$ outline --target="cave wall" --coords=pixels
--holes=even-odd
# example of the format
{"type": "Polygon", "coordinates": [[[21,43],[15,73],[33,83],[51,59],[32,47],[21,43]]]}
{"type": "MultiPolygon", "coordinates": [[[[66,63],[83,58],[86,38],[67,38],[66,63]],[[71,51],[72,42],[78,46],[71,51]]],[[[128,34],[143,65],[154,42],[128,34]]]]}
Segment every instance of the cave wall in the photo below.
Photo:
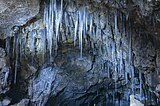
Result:
{"type": "Polygon", "coordinates": [[[24,1],[20,0],[1,0],[0,3],[0,36],[1,34],[0,38],[3,39],[10,35],[11,34],[10,31],[13,26],[19,26],[23,25],[32,18],[38,14],[39,10],[40,1],[38,0],[28,0],[24,1]]]}
{"type": "MultiPolygon", "coordinates": [[[[18,71],[16,79],[14,78],[14,74],[9,76],[7,82],[7,86],[8,86],[16,80],[19,86],[20,92],[25,92],[21,98],[28,98],[24,101],[30,101],[32,105],[45,105],[43,104],[54,105],[61,103],[64,105],[80,104],[101,105],[107,96],[114,95],[110,89],[114,89],[115,85],[119,87],[113,92],[117,92],[116,97],[120,93],[120,97],[124,97],[120,103],[124,104],[126,100],[128,103],[128,97],[132,92],[131,70],[134,68],[135,95],[140,93],[139,85],[140,81],[139,76],[139,72],[142,72],[143,85],[143,96],[152,100],[143,101],[144,104],[156,104],[155,98],[159,98],[159,86],[160,82],[159,70],[160,66],[159,63],[160,59],[159,52],[159,13],[158,9],[159,1],[150,1],[142,2],[134,0],[132,2],[128,1],[123,1],[118,8],[112,1],[100,1],[95,0],[91,1],[81,1],[70,1],[70,3],[64,0],[64,14],[67,14],[68,23],[66,27],[66,20],[62,20],[62,24],[60,26],[60,38],[59,42],[54,36],[53,41],[53,60],[50,62],[49,52],[49,48],[47,44],[47,40],[43,40],[46,28],[43,18],[44,2],[41,2],[41,11],[34,19],[27,22],[21,22],[25,25],[13,24],[20,27],[13,27],[10,33],[12,37],[8,37],[6,40],[6,47],[11,49],[6,49],[6,53],[10,60],[9,65],[11,74],[14,73],[16,66],[15,66],[17,59],[16,53],[18,52],[18,61],[20,65],[17,69],[18,71]],[[76,41],[74,46],[74,27],[76,20],[77,11],[84,7],[84,3],[86,5],[86,9],[89,14],[93,14],[93,30],[98,27],[98,32],[90,36],[86,32],[86,38],[83,38],[83,46],[82,59],[79,59],[80,55],[79,40],[76,41]],[[116,33],[114,27],[115,23],[114,19],[115,9],[118,15],[117,31],[116,33]],[[104,96],[99,96],[96,92],[101,92],[99,93],[104,96]],[[103,92],[108,92],[105,97],[103,92]],[[150,96],[146,93],[151,93],[151,96],[150,96]],[[106,16],[109,18],[107,22],[106,16]],[[18,39],[18,43],[14,42],[18,39]],[[108,66],[110,71],[108,74],[108,66]],[[109,88],[106,86],[110,84],[109,88]],[[54,103],[50,101],[55,100],[54,103]],[[124,29],[122,27],[124,23],[124,29]],[[97,38],[96,35],[100,35],[97,38]],[[128,82],[128,84],[124,83],[128,82]]],[[[3,70],[6,66],[2,64],[1,73],[2,74],[7,76],[7,69],[5,70],[5,75],[3,70]]],[[[3,60],[7,58],[3,56],[0,63],[5,63],[3,60]]],[[[3,82],[6,82],[6,77],[2,76],[3,82]]],[[[0,85],[3,89],[6,85],[4,83],[0,85]]],[[[9,90],[1,90],[4,94],[9,90]]],[[[118,101],[118,97],[112,101],[118,101]]],[[[13,18],[14,22],[19,20],[13,18]]],[[[23,16],[28,20],[30,18],[23,16]]],[[[8,26],[12,27],[13,23],[8,26]]],[[[36,8],[36,15],[38,10],[36,8]]],[[[21,102],[24,104],[23,99],[21,102]]],[[[110,100],[108,103],[112,103],[110,100]]]]}

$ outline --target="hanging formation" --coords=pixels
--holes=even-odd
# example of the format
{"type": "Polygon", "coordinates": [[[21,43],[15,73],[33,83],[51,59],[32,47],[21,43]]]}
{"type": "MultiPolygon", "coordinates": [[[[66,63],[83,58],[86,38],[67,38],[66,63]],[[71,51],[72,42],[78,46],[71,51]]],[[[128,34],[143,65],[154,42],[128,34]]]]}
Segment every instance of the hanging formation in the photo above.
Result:
{"type": "MultiPolygon", "coordinates": [[[[79,8],[73,13],[69,13],[64,8],[64,4],[70,1],[66,1],[60,0],[61,1],[53,0],[48,0],[44,6],[44,16],[43,20],[45,29],[40,30],[40,43],[42,59],[42,63],[48,59],[45,58],[49,58],[49,61],[52,62],[54,57],[55,52],[58,48],[58,42],[61,42],[61,37],[67,37],[71,36],[73,40],[73,43],[75,47],[78,45],[80,50],[79,57],[83,59],[83,52],[84,44],[91,42],[91,49],[97,48],[95,46],[99,45],[99,49],[101,52],[101,45],[105,43],[106,48],[105,52],[107,59],[104,61],[108,60],[113,64],[107,63],[107,69],[108,78],[111,78],[112,74],[110,70],[114,70],[114,77],[112,77],[115,82],[115,90],[117,87],[116,83],[120,77],[124,77],[126,84],[131,83],[131,93],[135,95],[135,83],[134,79],[135,75],[134,68],[132,61],[133,61],[132,54],[132,36],[131,23],[127,24],[125,23],[130,21],[127,19],[125,14],[121,13],[116,9],[112,10],[111,11],[107,10],[105,16],[105,27],[102,28],[102,21],[100,17],[102,12],[98,10],[94,12],[90,12],[85,4],[79,8]],[[123,46],[122,37],[128,36],[128,60],[126,61],[124,60],[123,55],[124,51],[122,50],[123,46]],[[115,38],[120,35],[120,42],[115,38]],[[131,81],[129,82],[128,73],[131,77],[131,81]],[[63,28],[65,32],[62,31],[63,28]],[[127,68],[124,66],[128,66],[127,68]]],[[[19,29],[14,35],[13,48],[12,53],[15,58],[15,70],[14,83],[16,83],[17,71],[22,58],[26,55],[26,50],[25,48],[26,42],[29,42],[29,47],[31,54],[32,59],[31,60],[33,64],[36,56],[36,37],[38,36],[36,31],[33,31],[28,34],[27,37],[22,37],[21,33],[23,32],[23,29],[19,29]],[[30,39],[30,41],[26,40],[30,39]]],[[[142,97],[142,76],[140,72],[139,76],[140,80],[140,97],[142,97]]],[[[6,46],[8,54],[9,54],[10,43],[10,39],[7,39],[7,43],[6,46]]]]}

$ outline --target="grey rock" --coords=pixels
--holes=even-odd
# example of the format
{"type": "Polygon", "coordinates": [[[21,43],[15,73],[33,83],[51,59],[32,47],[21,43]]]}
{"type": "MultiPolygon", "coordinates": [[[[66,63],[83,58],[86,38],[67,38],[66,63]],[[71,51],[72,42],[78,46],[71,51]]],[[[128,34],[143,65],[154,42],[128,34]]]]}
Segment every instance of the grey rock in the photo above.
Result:
{"type": "MultiPolygon", "coordinates": [[[[89,54],[87,49],[83,48],[83,58],[79,58],[79,50],[75,46],[68,47],[73,41],[74,29],[74,25],[70,25],[72,24],[76,24],[69,19],[68,20],[70,24],[68,26],[70,36],[66,36],[65,31],[67,29],[62,27],[66,25],[64,25],[59,29],[63,30],[62,34],[62,41],[57,42],[62,44],[64,47],[58,44],[58,50],[55,54],[54,66],[49,66],[45,64],[47,67],[37,70],[36,68],[29,65],[30,62],[22,62],[21,67],[22,71],[18,74],[23,78],[19,79],[23,85],[22,87],[26,92],[29,88],[29,94],[31,102],[36,105],[43,105],[47,104],[58,105],[84,105],[91,105],[95,104],[91,102],[98,99],[99,97],[97,105],[101,105],[103,98],[104,94],[103,91],[108,93],[108,95],[113,94],[113,87],[116,82],[118,88],[124,88],[120,90],[116,89],[119,93],[120,91],[126,100],[129,95],[129,90],[131,87],[131,74],[128,59],[129,58],[128,37],[127,32],[122,35],[118,32],[118,34],[114,36],[114,40],[110,30],[108,37],[103,34],[98,38],[94,38],[94,36],[89,40],[94,41],[95,45],[92,49],[94,48],[96,52],[89,54]],[[111,63],[109,70],[111,74],[108,77],[107,68],[108,68],[104,61],[111,63]],[[122,71],[119,75],[115,71],[116,67],[118,70],[120,65],[123,64],[121,68],[123,67],[122,71]],[[120,58],[120,50],[122,50],[122,63],[120,64],[119,62],[120,58]],[[114,42],[117,50],[113,51],[113,44],[114,42]],[[28,89],[28,82],[33,75],[32,78],[28,89]],[[114,56],[119,58],[112,58],[112,55],[116,55],[114,56]],[[70,44],[66,46],[64,42],[70,44]],[[128,77],[125,80],[124,77],[128,77]],[[126,81],[128,82],[126,86],[126,81]]],[[[133,64],[135,71],[135,77],[138,77],[137,70],[141,70],[145,75],[145,84],[149,85],[150,88],[155,88],[153,89],[159,91],[159,85],[160,81],[159,76],[160,60],[159,51],[154,44],[158,43],[159,36],[156,43],[150,40],[156,38],[151,36],[150,35],[146,37],[144,33],[139,36],[133,31],[132,46],[133,64]],[[155,69],[153,73],[153,69],[155,69]]],[[[39,5],[38,1],[33,0],[33,5],[24,5],[32,2],[31,0],[27,2],[23,2],[19,0],[12,1],[10,0],[6,1],[2,0],[0,3],[0,16],[4,16],[9,17],[0,19],[0,26],[0,30],[5,31],[13,26],[18,25],[23,25],[29,20],[37,14],[39,5]],[[27,12],[27,16],[23,13],[27,12]],[[11,20],[14,18],[16,20],[11,20]]],[[[99,26],[104,33],[107,33],[105,28],[106,28],[106,8],[103,7],[103,2],[109,2],[109,5],[105,5],[105,7],[109,6],[110,12],[110,16],[109,27],[114,27],[114,20],[114,16],[111,5],[114,7],[114,0],[92,0],[88,2],[91,4],[85,3],[85,0],[76,1],[72,2],[72,1],[65,8],[65,12],[71,17],[75,20],[75,12],[81,7],[83,3],[88,6],[85,8],[90,10],[88,11],[92,13],[92,12],[98,10],[100,21],[99,26]],[[105,12],[100,10],[104,8],[105,12]],[[74,5],[78,2],[77,6],[74,5]]],[[[36,32],[35,43],[35,56],[33,60],[37,60],[34,64],[39,63],[40,67],[43,63],[40,58],[39,60],[35,57],[41,58],[41,54],[44,49],[46,50],[49,48],[42,48],[41,41],[42,43],[41,33],[42,29],[44,32],[45,28],[42,18],[23,28],[23,37],[27,39],[25,50],[27,52],[25,57],[30,57],[31,51],[31,43],[34,38],[30,38],[32,32],[36,32]]],[[[122,2],[122,4],[126,10],[131,7],[131,9],[135,10],[131,15],[131,21],[140,22],[140,24],[146,21],[147,22],[150,17],[150,14],[153,12],[152,3],[145,2],[143,5],[142,1],[133,0],[133,6],[127,7],[122,2]],[[137,11],[137,15],[133,13],[137,11]]],[[[0,69],[3,68],[0,72],[0,76],[2,80],[0,87],[7,88],[7,78],[8,70],[6,61],[5,54],[4,50],[0,50],[0,69]]],[[[136,85],[134,89],[139,89],[139,80],[138,78],[134,78],[135,83],[136,85]]],[[[118,26],[120,32],[121,30],[121,23],[119,24],[121,20],[121,15],[118,19],[118,26]]],[[[159,22],[159,14],[154,17],[155,21],[159,22]]],[[[93,29],[97,28],[96,27],[96,23],[94,21],[93,29]]],[[[147,28],[152,25],[144,23],[147,28]]],[[[86,45],[91,42],[85,41],[86,45]]],[[[158,35],[159,34],[157,31],[153,31],[158,35]]],[[[125,10],[119,10],[123,13],[125,10]]],[[[27,104],[22,101],[21,104],[27,104]]],[[[0,91],[6,92],[7,90],[4,91],[0,89],[0,91]]],[[[139,90],[134,93],[139,93],[139,90]]],[[[115,104],[118,104],[117,99],[115,104]]],[[[135,23],[133,27],[136,27],[135,23]]],[[[47,50],[45,54],[46,58],[47,50]]],[[[117,13],[120,15],[122,13],[117,13]]],[[[114,34],[114,28],[113,29],[114,34]]]]}
{"type": "Polygon", "coordinates": [[[148,1],[134,0],[132,1],[136,4],[134,5],[138,5],[140,9],[139,13],[140,11],[141,15],[146,16],[150,15],[153,11],[153,6],[152,8],[153,4],[152,3],[154,2],[152,2],[148,0],[148,1]]]}
{"type": "MultiPolygon", "coordinates": [[[[92,101],[96,100],[98,95],[100,98],[106,95],[101,92],[98,92],[100,90],[107,90],[108,86],[108,82],[112,81],[107,78],[107,71],[101,70],[101,63],[102,61],[100,57],[97,57],[95,62],[93,63],[92,58],[91,60],[91,55],[86,53],[84,54],[83,58],[79,58],[79,55],[76,54],[80,52],[75,50],[71,47],[66,50],[58,51],[57,56],[56,55],[54,66],[46,66],[41,69],[38,70],[34,77],[31,81],[29,88],[29,95],[34,105],[42,105],[40,106],[49,105],[65,105],[69,106],[76,105],[85,105],[89,103],[93,104],[92,101]],[[97,92],[100,93],[101,94],[97,94],[97,92]]],[[[102,99],[98,99],[98,101],[99,105],[105,104],[100,100],[102,99]]],[[[120,81],[118,85],[123,86],[120,81]]],[[[110,92],[112,91],[107,91],[110,92]]]]}
{"type": "Polygon", "coordinates": [[[3,68],[0,72],[0,94],[5,93],[9,90],[9,84],[10,84],[8,80],[9,76],[9,68],[7,67],[3,67],[3,68]]]}
{"type": "MultiPolygon", "coordinates": [[[[25,0],[27,1],[16,0],[12,1],[14,0],[1,0],[0,3],[0,35],[5,32],[6,34],[8,31],[8,35],[10,31],[13,26],[19,26],[24,24],[33,17],[38,14],[39,10],[39,0],[25,0]]],[[[3,37],[1,36],[0,36],[1,39],[3,37]]]]}
{"type": "Polygon", "coordinates": [[[156,91],[160,92],[160,85],[159,83],[156,87],[156,91]]]}
{"type": "Polygon", "coordinates": [[[35,76],[33,80],[33,82],[31,82],[29,89],[29,94],[32,98],[32,100],[34,103],[35,101],[37,105],[38,104],[42,106],[46,103],[49,96],[51,92],[53,84],[52,86],[52,84],[56,77],[57,70],[52,68],[53,67],[49,67],[40,71],[37,77],[35,76]]]}
{"type": "Polygon", "coordinates": [[[157,54],[156,59],[156,63],[157,67],[159,67],[160,69],[160,51],[158,50],[156,54],[157,54]]]}
{"type": "Polygon", "coordinates": [[[145,76],[145,80],[147,84],[148,85],[153,88],[154,88],[155,91],[156,87],[160,82],[160,78],[159,71],[160,73],[159,69],[156,69],[156,70],[146,74],[145,76]]]}
{"type": "Polygon", "coordinates": [[[4,100],[0,101],[0,106],[8,106],[11,101],[10,99],[2,99],[4,100]]]}
{"type": "Polygon", "coordinates": [[[6,59],[4,58],[0,58],[0,69],[4,68],[6,65],[6,59]]]}
{"type": "Polygon", "coordinates": [[[8,63],[9,61],[6,56],[6,54],[3,48],[0,48],[0,94],[5,93],[9,90],[9,84],[10,84],[8,79],[9,77],[10,70],[8,65],[10,65],[8,63]]]}
{"type": "Polygon", "coordinates": [[[6,53],[4,49],[2,48],[0,48],[0,58],[2,58],[6,56],[6,53]]]}
{"type": "Polygon", "coordinates": [[[137,67],[141,67],[145,69],[146,68],[150,69],[154,67],[155,67],[155,63],[156,49],[153,44],[153,42],[152,42],[148,39],[143,40],[145,39],[144,38],[139,36],[134,36],[133,43],[134,43],[133,48],[133,52],[135,55],[134,61],[134,65],[137,67]],[[145,40],[148,40],[147,43],[145,40]]]}
{"type": "Polygon", "coordinates": [[[22,99],[20,102],[14,105],[10,105],[13,106],[29,106],[29,99],[22,99]]]}

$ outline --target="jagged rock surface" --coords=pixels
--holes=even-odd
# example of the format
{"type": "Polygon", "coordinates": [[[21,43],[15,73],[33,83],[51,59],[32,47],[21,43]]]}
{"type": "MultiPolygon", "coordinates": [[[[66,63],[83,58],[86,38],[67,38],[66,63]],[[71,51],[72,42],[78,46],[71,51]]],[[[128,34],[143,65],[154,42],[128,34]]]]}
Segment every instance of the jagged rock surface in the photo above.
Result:
{"type": "Polygon", "coordinates": [[[24,0],[26,1],[20,0],[1,0],[0,3],[0,38],[6,38],[10,33],[11,28],[14,26],[20,26],[24,24],[28,21],[33,17],[38,14],[39,10],[40,1],[38,0],[24,0]],[[5,33],[4,37],[3,35],[2,37],[2,33],[5,33]]]}
{"type": "MultiPolygon", "coordinates": [[[[107,104],[108,105],[113,105],[115,101],[115,102],[118,106],[118,101],[119,97],[115,97],[115,100],[108,100],[108,102],[106,102],[106,94],[107,96],[108,94],[111,99],[112,93],[111,89],[109,88],[114,88],[114,84],[112,83],[111,79],[107,78],[107,71],[101,69],[99,62],[102,58],[96,57],[95,63],[91,54],[87,53],[87,49],[83,58],[78,58],[80,57],[76,54],[80,51],[73,50],[71,46],[66,49],[60,50],[56,56],[54,65],[48,66],[50,65],[44,66],[43,65],[42,69],[39,69],[31,81],[29,88],[29,94],[31,98],[32,105],[44,105],[51,106],[62,105],[69,106],[93,105],[95,104],[99,106],[107,104]]],[[[120,90],[122,89],[117,89],[117,91],[121,94],[117,95],[121,97],[121,101],[120,102],[125,105],[127,105],[127,99],[122,95],[126,95],[120,90]]],[[[125,85],[120,85],[120,81],[119,83],[120,87],[125,85]]]]}

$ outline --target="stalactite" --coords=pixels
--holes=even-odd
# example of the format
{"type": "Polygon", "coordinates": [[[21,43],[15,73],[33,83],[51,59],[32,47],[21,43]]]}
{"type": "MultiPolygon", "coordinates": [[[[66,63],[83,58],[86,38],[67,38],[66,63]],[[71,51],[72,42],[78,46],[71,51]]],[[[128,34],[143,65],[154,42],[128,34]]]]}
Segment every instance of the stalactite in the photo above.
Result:
{"type": "Polygon", "coordinates": [[[31,46],[30,44],[31,51],[32,61],[32,65],[34,61],[35,51],[35,42],[36,32],[34,31],[30,33],[30,38],[31,36],[30,40],[31,38],[31,46]]]}
{"type": "MultiPolygon", "coordinates": [[[[56,11],[55,15],[56,17],[55,22],[56,26],[55,24],[56,28],[56,39],[58,42],[59,38],[59,28],[62,20],[63,8],[63,0],[61,0],[61,3],[60,10],[56,9],[55,11],[56,11]]],[[[53,11],[53,8],[52,9],[53,11]]],[[[57,43],[56,42],[56,44],[57,44],[57,43]]]]}
{"type": "Polygon", "coordinates": [[[84,5],[83,10],[83,37],[86,38],[86,35],[85,37],[86,33],[86,7],[84,5]]]}
{"type": "Polygon", "coordinates": [[[86,14],[85,23],[84,22],[85,26],[85,30],[87,34],[88,28],[88,18],[89,16],[87,10],[85,9],[86,14]]]}
{"type": "Polygon", "coordinates": [[[90,23],[89,27],[90,25],[89,29],[89,33],[90,37],[92,36],[92,32],[93,22],[93,15],[90,15],[90,23]]]}
{"type": "Polygon", "coordinates": [[[107,63],[107,73],[109,80],[110,78],[110,65],[108,61],[107,63]]]}
{"type": "Polygon", "coordinates": [[[129,70],[125,69],[125,81],[127,85],[128,83],[128,72],[127,71],[129,70]]]}
{"type": "Polygon", "coordinates": [[[52,17],[50,13],[51,11],[50,7],[51,9],[50,4],[48,8],[48,6],[46,3],[44,11],[44,20],[46,28],[46,34],[47,40],[47,44],[49,51],[49,57],[51,60],[52,54],[52,39],[53,33],[52,32],[54,31],[50,30],[53,28],[53,23],[50,21],[52,21],[51,17],[52,17]],[[50,24],[51,22],[51,26],[50,24]]]}
{"type": "Polygon", "coordinates": [[[128,29],[129,42],[128,51],[128,61],[131,72],[131,76],[132,90],[132,94],[134,94],[134,85],[135,87],[134,78],[134,67],[132,63],[132,32],[131,27],[131,23],[129,20],[128,29]]]}
{"type": "Polygon", "coordinates": [[[13,46],[12,53],[12,57],[15,57],[15,53],[16,43],[16,36],[15,38],[16,32],[14,32],[13,35],[14,35],[13,42],[13,46]]]}
{"type": "Polygon", "coordinates": [[[69,31],[69,36],[72,37],[73,37],[72,31],[73,25],[74,27],[72,20],[73,16],[72,18],[72,15],[70,15],[68,16],[69,24],[69,29],[68,27],[69,31]]]}
{"type": "Polygon", "coordinates": [[[98,14],[97,12],[95,21],[96,23],[96,39],[100,38],[99,37],[99,30],[100,32],[99,25],[99,12],[98,14]]]}
{"type": "Polygon", "coordinates": [[[45,30],[41,30],[40,37],[41,41],[40,45],[41,43],[42,56],[42,62],[44,62],[44,60],[46,49],[46,31],[45,30]]]}
{"type": "MultiPolygon", "coordinates": [[[[108,17],[109,19],[108,15],[110,14],[107,14],[106,19],[106,24],[105,37],[106,35],[105,39],[106,51],[108,57],[109,55],[109,46],[108,41],[109,43],[109,36],[108,38],[109,34],[109,23],[108,25],[109,21],[108,17]]],[[[108,13],[108,12],[107,11],[107,13],[108,13]]]]}
{"type": "Polygon", "coordinates": [[[10,55],[10,49],[11,39],[12,38],[8,37],[6,39],[6,48],[5,46],[7,53],[7,55],[10,55]]]}
{"type": "Polygon", "coordinates": [[[129,35],[129,40],[128,53],[128,61],[131,66],[132,64],[132,41],[131,28],[130,23],[128,27],[129,27],[128,37],[129,35]]]}
{"type": "Polygon", "coordinates": [[[110,12],[106,12],[108,13],[106,17],[106,34],[105,34],[108,39],[109,31],[109,15],[108,17],[109,13],[110,12]]]}
{"type": "Polygon", "coordinates": [[[116,59],[115,54],[115,42],[113,40],[111,45],[112,51],[111,49],[112,53],[112,61],[115,62],[115,57],[116,59]]]}
{"type": "Polygon", "coordinates": [[[115,10],[114,15],[114,30],[116,37],[118,33],[118,24],[117,19],[118,21],[117,16],[117,10],[115,10]]]}
{"type": "Polygon", "coordinates": [[[125,25],[124,20],[124,14],[121,14],[121,37],[123,37],[125,31],[125,27],[124,29],[125,26],[124,23],[125,25]]]}
{"type": "Polygon", "coordinates": [[[87,41],[87,36],[88,22],[88,14],[86,10],[86,8],[85,6],[83,11],[84,11],[83,15],[84,13],[83,18],[83,25],[84,23],[83,28],[84,26],[83,30],[84,28],[83,33],[83,37],[85,41],[85,44],[89,43],[87,41]]]}
{"type": "Polygon", "coordinates": [[[83,32],[83,11],[81,11],[83,10],[79,11],[79,25],[80,23],[79,28],[79,42],[80,54],[80,58],[82,58],[82,47],[83,49],[82,44],[82,42],[83,38],[82,40],[83,32]]]}
{"type": "Polygon", "coordinates": [[[139,69],[139,81],[140,93],[140,100],[142,100],[142,73],[139,69]]]}
{"type": "Polygon", "coordinates": [[[68,27],[69,31],[69,36],[72,37],[74,36],[72,29],[73,31],[73,27],[76,27],[72,24],[75,24],[73,22],[73,18],[72,14],[70,15],[69,15],[68,19],[69,17],[69,29],[68,27]]]}
{"type": "Polygon", "coordinates": [[[64,21],[65,23],[66,35],[67,37],[68,35],[68,25],[69,27],[68,19],[68,15],[66,11],[64,15],[65,15],[64,21]]]}
{"type": "Polygon", "coordinates": [[[132,66],[130,66],[131,72],[131,84],[132,94],[134,95],[135,92],[134,91],[135,86],[134,79],[134,67],[132,66]]]}
{"type": "Polygon", "coordinates": [[[23,47],[22,45],[23,49],[23,53],[22,56],[23,54],[26,59],[26,57],[25,53],[26,55],[26,47],[27,39],[26,35],[23,39],[23,47]]]}
{"type": "Polygon", "coordinates": [[[115,77],[114,75],[115,79],[114,77],[115,87],[115,92],[117,92],[117,86],[118,76],[117,67],[117,63],[115,63],[114,66],[114,71],[115,75],[114,73],[115,77]]]}
{"type": "Polygon", "coordinates": [[[6,86],[7,84],[7,80],[9,76],[9,69],[7,69],[5,74],[4,83],[6,86]]]}
{"type": "MultiPolygon", "coordinates": [[[[22,49],[22,43],[23,43],[21,38],[19,38],[19,47],[20,45],[19,50],[19,54],[20,56],[18,57],[21,59],[19,59],[21,63],[22,57],[22,51],[23,47],[22,49]]],[[[21,36],[21,35],[20,34],[20,36],[21,36]]]]}
{"type": "Polygon", "coordinates": [[[75,29],[74,34],[75,32],[74,37],[74,47],[76,44],[77,33],[78,25],[78,14],[76,12],[76,16],[74,17],[76,17],[75,22],[75,29]]]}
{"type": "Polygon", "coordinates": [[[120,75],[123,75],[123,57],[122,50],[120,48],[120,52],[119,56],[120,55],[119,60],[120,70],[119,68],[120,75]]]}
{"type": "MultiPolygon", "coordinates": [[[[75,15],[75,21],[74,18],[70,15],[68,15],[68,13],[63,11],[63,0],[60,0],[60,5],[58,5],[57,0],[49,0],[49,2],[47,3],[45,3],[44,14],[44,23],[46,30],[46,32],[41,32],[41,37],[42,57],[42,61],[44,61],[45,48],[47,50],[48,48],[49,53],[49,57],[51,60],[53,51],[55,48],[53,47],[54,45],[54,41],[56,42],[56,49],[58,45],[57,43],[59,39],[60,27],[61,25],[62,27],[62,17],[65,25],[66,37],[70,31],[70,34],[73,26],[74,28],[74,46],[76,46],[77,34],[79,39],[80,57],[82,57],[83,41],[83,40],[87,41],[86,38],[86,34],[89,33],[92,48],[94,48],[94,42],[95,40],[93,36],[94,35],[96,36],[94,37],[99,39],[99,38],[101,35],[100,21],[99,16],[99,12],[95,12],[93,16],[93,14],[88,14],[88,11],[87,11],[85,6],[84,5],[82,9],[81,7],[75,15]],[[69,31],[68,32],[68,27],[71,30],[69,31]],[[88,26],[88,21],[89,23],[89,29],[88,26]],[[74,20],[74,25],[72,21],[74,20]],[[63,14],[64,12],[64,16],[63,18],[63,14]],[[54,31],[55,29],[55,33],[54,35],[54,31]],[[89,17],[89,21],[88,19],[89,17]],[[47,49],[46,48],[47,45],[47,49]]],[[[113,35],[113,40],[111,43],[111,48],[112,62],[117,64],[117,60],[116,51],[117,53],[116,46],[116,42],[114,38],[118,33],[118,10],[114,10],[114,28],[115,35],[113,35]]],[[[107,53],[109,54],[108,46],[109,38],[110,37],[108,37],[110,33],[109,30],[109,17],[110,15],[108,10],[106,18],[106,32],[105,30],[106,39],[107,53]]],[[[120,47],[119,62],[120,66],[119,69],[119,73],[122,74],[123,60],[122,51],[120,47]]],[[[35,34],[31,34],[31,40],[32,38],[31,47],[32,57],[34,57],[34,47],[35,42],[34,40],[35,34]]],[[[129,34],[129,61],[130,63],[132,59],[131,58],[132,55],[131,50],[131,36],[130,32],[128,32],[129,34]]],[[[126,28],[125,21],[123,13],[121,19],[122,26],[121,33],[123,33],[126,28]]],[[[126,81],[127,83],[127,71],[126,73],[126,81]]],[[[20,40],[21,42],[23,41],[21,40],[20,40]]],[[[24,44],[19,44],[22,45],[24,44]]]]}
{"type": "Polygon", "coordinates": [[[15,67],[14,80],[14,85],[16,83],[17,77],[18,66],[19,56],[19,32],[17,32],[14,37],[15,37],[16,41],[15,39],[15,54],[16,52],[15,59],[15,67]]]}

